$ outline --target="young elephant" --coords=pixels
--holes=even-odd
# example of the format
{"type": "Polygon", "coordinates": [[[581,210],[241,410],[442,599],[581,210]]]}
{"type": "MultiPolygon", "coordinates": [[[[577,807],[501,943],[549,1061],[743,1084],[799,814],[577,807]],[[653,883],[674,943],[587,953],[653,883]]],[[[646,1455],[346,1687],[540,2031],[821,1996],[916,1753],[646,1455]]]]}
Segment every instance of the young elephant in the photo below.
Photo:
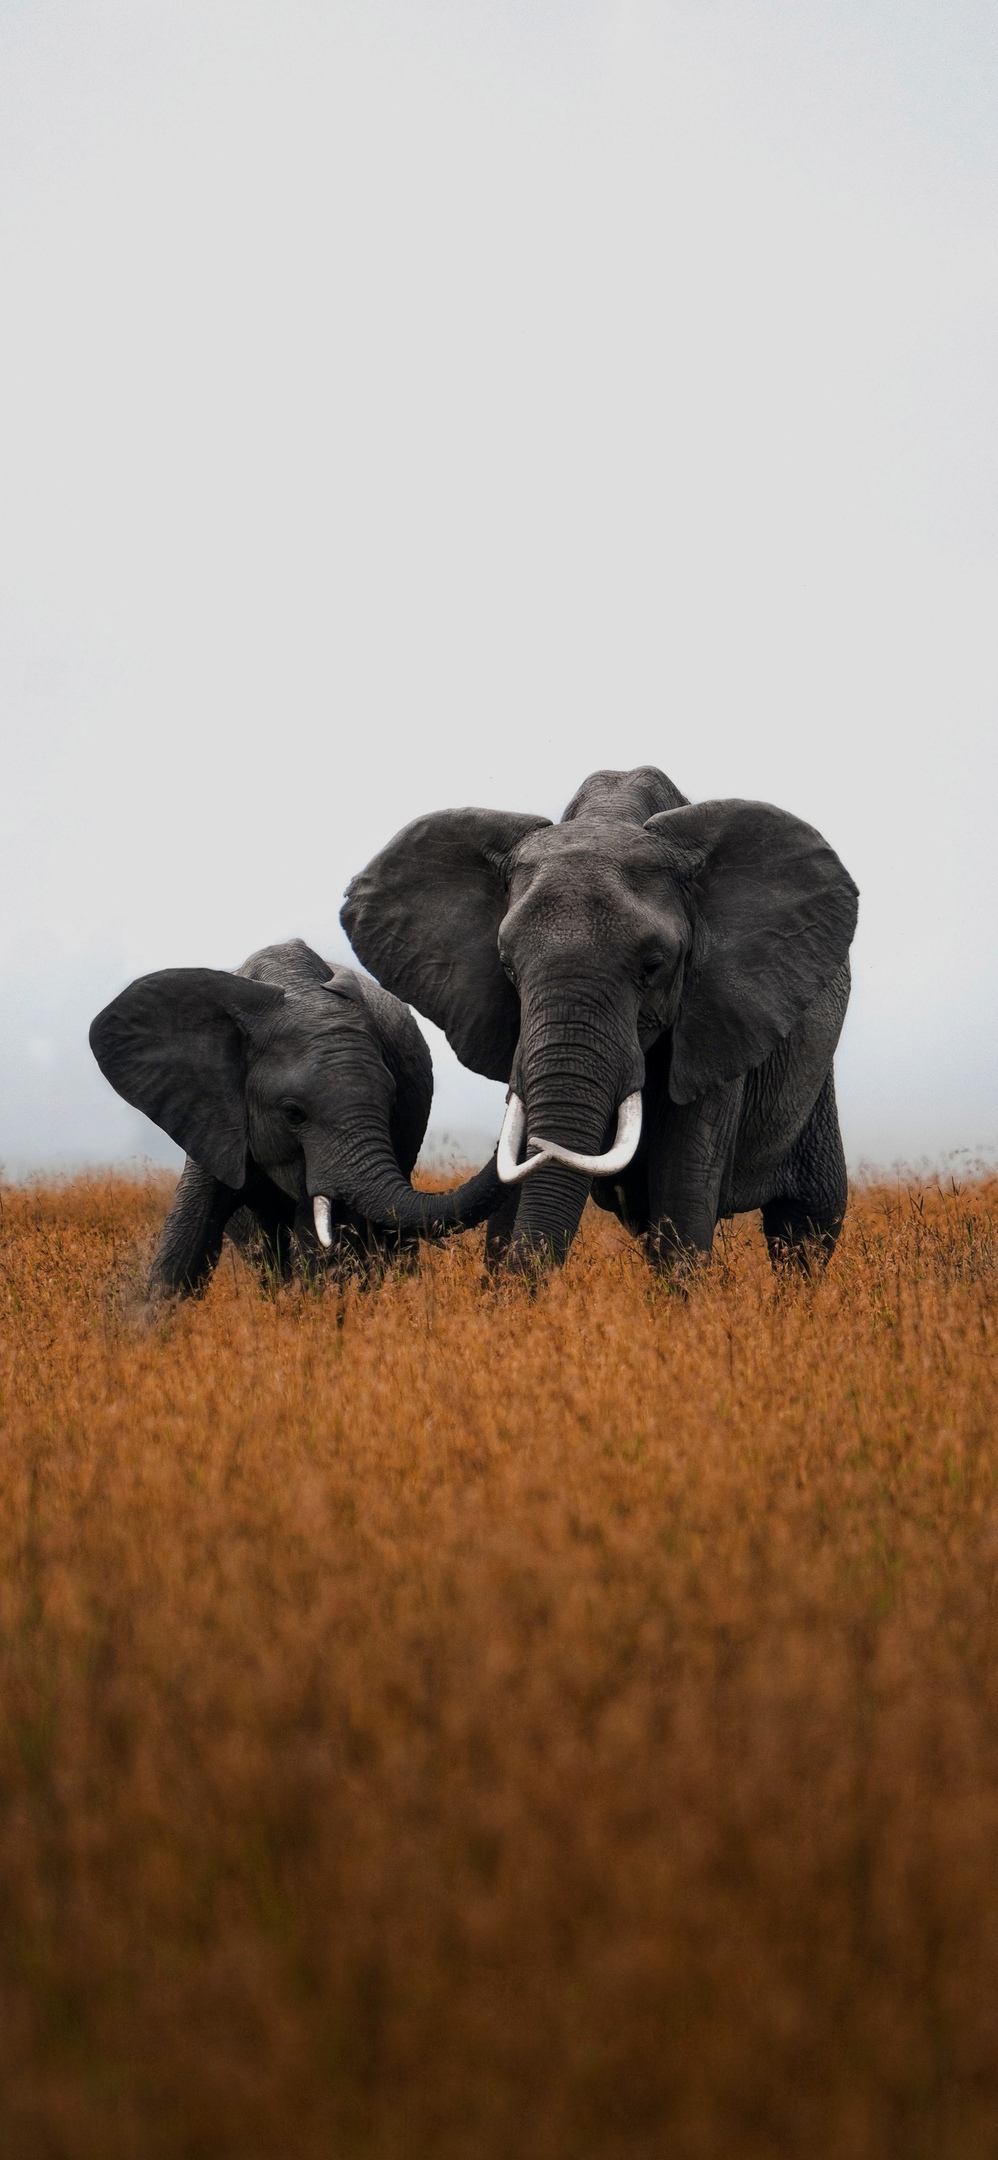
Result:
{"type": "Polygon", "coordinates": [[[364,1264],[413,1252],[420,1236],[433,1237],[483,1221],[502,1194],[494,1160],[465,1185],[443,1193],[417,1193],[409,1181],[427,1125],[433,1093],[429,1051],[408,1009],[394,997],[345,966],[331,967],[299,939],[258,951],[234,974],[200,968],[167,970],[138,979],[95,1018],[90,1031],[91,1048],[103,1073],[124,1098],[156,1121],[188,1154],[153,1264],[149,1295],[194,1292],[203,1287],[217,1264],[227,1224],[242,1209],[255,1218],[269,1264],[286,1274],[295,1242],[305,1251],[325,1248],[339,1264],[364,1264]]]}
{"type": "Polygon", "coordinates": [[[832,849],[810,826],[771,805],[733,800],[690,804],[660,770],[645,768],[591,775],[556,826],[540,817],[480,809],[446,810],[408,825],[352,883],[340,918],[357,952],[383,983],[443,1028],[459,1057],[474,1070],[512,1083],[497,1163],[509,1193],[490,1224],[488,1250],[520,1266],[566,1255],[588,1194],[646,1238],[651,1255],[666,1264],[708,1253],[719,1218],[760,1207],[773,1261],[789,1256],[806,1266],[832,1248],[844,1216],[846,1181],[831,1065],[849,996],[848,951],[856,923],[857,890],[832,849]]]}

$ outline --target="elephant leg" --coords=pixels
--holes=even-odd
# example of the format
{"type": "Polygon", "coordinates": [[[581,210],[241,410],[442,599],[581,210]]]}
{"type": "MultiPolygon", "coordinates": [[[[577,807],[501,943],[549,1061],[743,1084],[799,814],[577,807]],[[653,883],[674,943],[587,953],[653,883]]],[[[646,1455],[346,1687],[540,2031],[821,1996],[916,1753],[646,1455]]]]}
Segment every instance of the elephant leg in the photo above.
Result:
{"type": "Polygon", "coordinates": [[[379,1286],[390,1275],[412,1275],[419,1271],[421,1241],[418,1234],[404,1229],[394,1232],[379,1231],[375,1226],[369,1226],[364,1240],[360,1258],[354,1269],[361,1283],[373,1288],[379,1286]]]}
{"type": "Polygon", "coordinates": [[[708,1090],[689,1104],[675,1105],[661,1089],[647,1102],[649,1226],[646,1239],[651,1259],[666,1272],[681,1271],[709,1257],[737,1136],[745,1082],[741,1077],[708,1090]]]}
{"type": "Polygon", "coordinates": [[[257,1165],[250,1163],[247,1181],[239,1197],[239,1202],[226,1227],[226,1235],[265,1287],[290,1276],[294,1257],[291,1233],[294,1221],[294,1203],[257,1165]]]}
{"type": "Polygon", "coordinates": [[[329,1248],[323,1247],[316,1236],[311,1202],[299,1203],[293,1218],[293,1242],[288,1230],[289,1261],[296,1257],[307,1275],[342,1283],[353,1280],[372,1285],[382,1282],[389,1271],[412,1272],[418,1264],[420,1241],[418,1232],[405,1226],[383,1230],[359,1212],[335,1203],[331,1225],[332,1242],[329,1248]]]}
{"type": "Polygon", "coordinates": [[[513,1235],[520,1197],[520,1185],[508,1187],[499,1205],[489,1217],[487,1222],[485,1244],[485,1259],[487,1268],[491,1271],[502,1267],[513,1235]]]}
{"type": "Polygon", "coordinates": [[[254,1243],[257,1237],[258,1226],[253,1212],[247,1205],[240,1205],[230,1218],[226,1228],[227,1239],[248,1259],[252,1259],[254,1243]]]}
{"type": "Polygon", "coordinates": [[[820,1271],[827,1263],[841,1231],[847,1204],[847,1175],[831,1070],[829,1070],[809,1117],[775,1179],[776,1191],[762,1209],[763,1228],[774,1270],[791,1265],[806,1273],[820,1271]]]}
{"type": "Polygon", "coordinates": [[[252,1216],[255,1233],[253,1257],[267,1283],[289,1280],[294,1264],[294,1215],[292,1205],[284,1195],[257,1194],[253,1201],[252,1216]]]}
{"type": "Polygon", "coordinates": [[[148,1286],[149,1298],[197,1294],[205,1288],[218,1262],[227,1223],[240,1202],[238,1194],[188,1158],[154,1258],[148,1286]]]}
{"type": "Polygon", "coordinates": [[[418,1233],[403,1229],[386,1237],[382,1234],[378,1235],[374,1249],[376,1264],[381,1268],[404,1274],[418,1272],[421,1244],[418,1233]]]}
{"type": "Polygon", "coordinates": [[[420,1243],[418,1232],[403,1226],[384,1230],[357,1211],[346,1211],[344,1220],[334,1227],[334,1247],[330,1257],[334,1270],[340,1277],[353,1276],[370,1286],[378,1286],[389,1272],[412,1273],[418,1266],[420,1243]]]}

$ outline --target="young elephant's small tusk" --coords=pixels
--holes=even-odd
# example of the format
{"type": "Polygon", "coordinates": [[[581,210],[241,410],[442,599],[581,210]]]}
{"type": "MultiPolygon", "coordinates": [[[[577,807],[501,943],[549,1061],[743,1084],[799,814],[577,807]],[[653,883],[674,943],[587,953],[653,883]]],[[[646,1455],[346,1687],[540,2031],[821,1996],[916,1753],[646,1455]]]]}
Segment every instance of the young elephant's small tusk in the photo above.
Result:
{"type": "Polygon", "coordinates": [[[319,1194],[313,1201],[313,1215],[315,1231],[320,1244],[325,1248],[330,1248],[332,1243],[331,1218],[331,1207],[329,1198],[319,1194]]]}
{"type": "Polygon", "coordinates": [[[531,1134],[528,1144],[545,1151],[545,1159],[554,1160],[589,1177],[614,1177],[630,1163],[638,1146],[642,1122],[642,1097],[640,1091],[636,1091],[622,1101],[619,1108],[617,1128],[613,1147],[602,1155],[587,1156],[563,1147],[552,1141],[531,1134]]]}
{"type": "Polygon", "coordinates": [[[543,1151],[532,1156],[522,1163],[517,1160],[522,1142],[526,1119],[523,1103],[515,1093],[510,1093],[497,1148],[496,1166],[499,1178],[505,1185],[521,1181],[549,1159],[545,1143],[529,1142],[534,1146],[541,1145],[543,1151]]]}

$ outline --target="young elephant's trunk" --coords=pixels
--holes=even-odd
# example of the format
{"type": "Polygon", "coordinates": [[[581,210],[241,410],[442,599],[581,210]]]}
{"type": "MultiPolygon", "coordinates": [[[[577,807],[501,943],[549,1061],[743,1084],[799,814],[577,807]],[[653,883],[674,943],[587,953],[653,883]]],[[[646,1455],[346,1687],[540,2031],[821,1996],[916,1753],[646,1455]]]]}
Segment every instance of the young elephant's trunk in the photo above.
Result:
{"type": "Polygon", "coordinates": [[[473,1177],[452,1190],[430,1193],[416,1191],[400,1170],[390,1143],[366,1132],[342,1136],[333,1160],[308,1166],[309,1191],[314,1197],[314,1216],[317,1235],[325,1246],[331,1239],[329,1196],[334,1193],[381,1232],[406,1230],[431,1239],[480,1224],[497,1206],[504,1192],[493,1158],[473,1177]]]}

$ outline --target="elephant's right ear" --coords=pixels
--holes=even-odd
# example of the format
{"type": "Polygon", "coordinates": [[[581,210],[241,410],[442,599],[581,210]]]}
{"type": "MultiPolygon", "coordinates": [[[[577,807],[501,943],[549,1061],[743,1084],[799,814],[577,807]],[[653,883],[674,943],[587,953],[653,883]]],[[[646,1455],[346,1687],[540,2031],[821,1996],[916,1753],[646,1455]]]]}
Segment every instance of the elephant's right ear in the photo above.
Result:
{"type": "Polygon", "coordinates": [[[245,1182],[247,1141],[245,1097],[246,1050],[252,1033],[284,1003],[284,990],[219,971],[193,968],[164,970],[136,980],[97,1016],[90,1029],[90,1045],[103,1074],[122,1097],[162,1127],[202,1168],[237,1190],[245,1182]]]}
{"type": "Polygon", "coordinates": [[[846,961],[857,918],[858,891],[833,849],[813,827],[772,805],[751,801],[721,800],[678,808],[655,815],[646,822],[672,856],[673,874],[688,891],[696,938],[673,1035],[669,1085],[672,1101],[684,1105],[706,1091],[762,1064],[846,961]]]}
{"type": "Polygon", "coordinates": [[[520,1028],[519,998],[502,971],[497,948],[498,931],[508,906],[509,875],[517,849],[527,835],[551,823],[542,817],[469,808],[430,814],[405,827],[350,884],[340,919],[358,956],[380,983],[441,1027],[462,1063],[492,1079],[508,1080],[520,1028]]]}

